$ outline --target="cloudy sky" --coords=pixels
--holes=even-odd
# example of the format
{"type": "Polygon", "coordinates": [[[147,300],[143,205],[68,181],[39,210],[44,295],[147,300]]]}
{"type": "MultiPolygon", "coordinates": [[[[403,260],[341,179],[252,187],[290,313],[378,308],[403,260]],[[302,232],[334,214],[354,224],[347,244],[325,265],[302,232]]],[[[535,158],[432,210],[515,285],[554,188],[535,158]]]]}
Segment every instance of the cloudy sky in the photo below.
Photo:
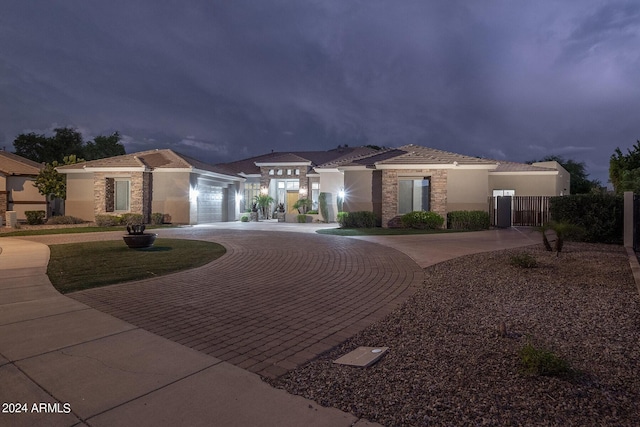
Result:
{"type": "Polygon", "coordinates": [[[497,1],[383,0],[119,0],[103,1],[81,0],[0,0],[0,146],[12,151],[14,138],[22,132],[50,133],[54,127],[74,126],[87,138],[118,131],[123,135],[127,152],[166,147],[212,162],[225,162],[270,151],[323,150],[342,145],[374,144],[390,147],[413,143],[475,156],[526,162],[552,154],[584,162],[591,177],[607,182],[609,158],[617,145],[626,150],[640,138],[640,1],[575,0],[497,1]]]}

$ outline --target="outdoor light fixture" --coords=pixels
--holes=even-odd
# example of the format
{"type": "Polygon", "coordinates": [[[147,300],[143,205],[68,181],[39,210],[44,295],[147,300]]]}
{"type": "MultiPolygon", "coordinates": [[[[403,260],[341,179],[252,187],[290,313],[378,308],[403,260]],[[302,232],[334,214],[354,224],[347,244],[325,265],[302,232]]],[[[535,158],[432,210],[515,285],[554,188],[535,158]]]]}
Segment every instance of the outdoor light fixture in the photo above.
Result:
{"type": "Polygon", "coordinates": [[[344,189],[342,189],[338,192],[338,196],[340,199],[344,199],[345,197],[345,193],[344,189]]]}
{"type": "Polygon", "coordinates": [[[267,195],[269,191],[267,187],[262,187],[260,191],[261,194],[263,195],[267,195]]]}
{"type": "Polygon", "coordinates": [[[197,187],[190,187],[189,194],[189,198],[191,201],[195,201],[197,198],[199,194],[197,187]]]}
{"type": "Polygon", "coordinates": [[[299,189],[299,194],[302,196],[306,196],[307,194],[307,189],[304,187],[299,189]]]}

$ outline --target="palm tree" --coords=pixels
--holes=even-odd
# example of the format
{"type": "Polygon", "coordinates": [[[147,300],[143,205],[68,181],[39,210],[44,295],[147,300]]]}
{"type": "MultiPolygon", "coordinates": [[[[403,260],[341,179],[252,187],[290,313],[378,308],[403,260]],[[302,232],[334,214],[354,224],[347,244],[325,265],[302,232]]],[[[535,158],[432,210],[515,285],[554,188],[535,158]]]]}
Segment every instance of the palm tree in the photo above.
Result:
{"type": "Polygon", "coordinates": [[[274,202],[273,198],[267,194],[265,194],[255,195],[254,200],[255,202],[262,212],[263,218],[268,219],[268,215],[269,209],[270,204],[274,202]]]}

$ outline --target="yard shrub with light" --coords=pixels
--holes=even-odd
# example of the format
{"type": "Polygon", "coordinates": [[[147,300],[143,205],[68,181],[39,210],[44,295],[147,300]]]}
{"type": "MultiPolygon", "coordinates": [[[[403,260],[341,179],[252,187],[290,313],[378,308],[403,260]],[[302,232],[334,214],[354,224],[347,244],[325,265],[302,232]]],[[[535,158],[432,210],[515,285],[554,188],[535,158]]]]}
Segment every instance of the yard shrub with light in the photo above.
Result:
{"type": "Polygon", "coordinates": [[[97,226],[102,227],[107,227],[121,225],[122,221],[121,217],[114,215],[109,215],[103,214],[105,215],[96,215],[95,218],[95,222],[97,226]]]}
{"type": "Polygon", "coordinates": [[[440,215],[431,211],[413,211],[402,216],[401,219],[402,223],[405,228],[426,229],[434,229],[441,228],[444,223],[444,218],[440,215]]]}

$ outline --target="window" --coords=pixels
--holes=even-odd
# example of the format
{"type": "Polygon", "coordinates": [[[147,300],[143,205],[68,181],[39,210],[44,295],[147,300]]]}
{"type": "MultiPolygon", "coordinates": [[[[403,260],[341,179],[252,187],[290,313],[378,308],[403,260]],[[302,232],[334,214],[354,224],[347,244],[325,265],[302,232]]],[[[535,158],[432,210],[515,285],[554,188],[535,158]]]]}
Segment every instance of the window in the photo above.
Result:
{"type": "Polygon", "coordinates": [[[299,181],[297,180],[290,180],[286,181],[286,186],[287,190],[292,191],[299,190],[299,181]]]}
{"type": "Polygon", "coordinates": [[[115,211],[129,211],[130,203],[130,184],[129,180],[122,180],[114,179],[114,205],[115,211]]]}
{"type": "Polygon", "coordinates": [[[254,201],[255,196],[259,195],[260,191],[260,183],[256,182],[245,182],[244,193],[245,209],[250,210],[252,205],[254,201]]]}
{"type": "Polygon", "coordinates": [[[398,189],[399,197],[398,202],[398,213],[403,214],[414,211],[430,211],[430,179],[426,177],[421,179],[400,179],[398,189]]]}
{"type": "Polygon", "coordinates": [[[320,189],[319,182],[313,182],[311,183],[311,187],[312,209],[314,210],[318,210],[318,202],[320,189]]]}
{"type": "Polygon", "coordinates": [[[274,169],[270,169],[268,173],[270,175],[274,175],[275,173],[274,169]]]}

